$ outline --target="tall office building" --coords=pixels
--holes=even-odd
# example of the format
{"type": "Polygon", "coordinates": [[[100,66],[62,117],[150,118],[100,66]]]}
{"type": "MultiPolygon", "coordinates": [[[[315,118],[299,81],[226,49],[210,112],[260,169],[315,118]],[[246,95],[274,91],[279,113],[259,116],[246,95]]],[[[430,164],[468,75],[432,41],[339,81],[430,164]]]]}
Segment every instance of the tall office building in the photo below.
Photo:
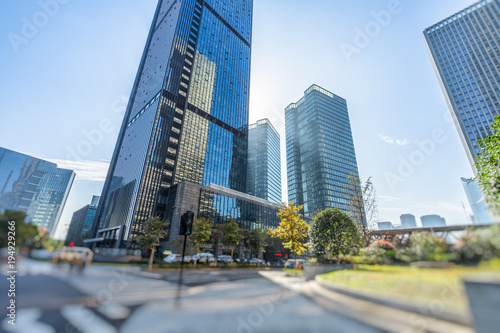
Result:
{"type": "Polygon", "coordinates": [[[469,203],[473,213],[472,220],[472,224],[488,224],[492,222],[492,218],[489,212],[488,213],[487,205],[479,187],[478,183],[474,181],[470,181],[465,178],[461,178],[462,184],[466,193],[469,203]]]}
{"type": "Polygon", "coordinates": [[[495,116],[500,114],[499,96],[500,83],[500,0],[483,0],[425,29],[424,34],[433,64],[437,74],[470,162],[475,171],[475,161],[478,151],[477,141],[491,134],[490,128],[495,116]]]}
{"type": "Polygon", "coordinates": [[[417,226],[416,219],[414,215],[412,214],[402,214],[400,217],[401,224],[402,228],[416,228],[417,226]]]}
{"type": "Polygon", "coordinates": [[[27,214],[26,222],[35,224],[40,228],[46,229],[50,236],[53,236],[58,224],[70,190],[75,177],[74,171],[65,169],[58,168],[56,164],[7,149],[0,147],[0,212],[7,210],[14,210],[21,211],[27,214]]]}
{"type": "Polygon", "coordinates": [[[298,102],[290,104],[285,110],[287,161],[288,196],[290,201],[300,205],[304,205],[304,213],[309,216],[328,208],[338,208],[348,213],[349,208],[346,203],[344,192],[348,181],[348,177],[352,175],[359,178],[354,146],[346,101],[342,98],[316,85],[312,85],[298,102]]]}
{"type": "Polygon", "coordinates": [[[281,167],[280,136],[276,130],[268,119],[263,119],[249,125],[248,138],[248,156],[247,179],[247,193],[251,195],[281,204],[281,167]]]}
{"type": "MultiPolygon", "coordinates": [[[[142,228],[142,224],[152,215],[171,220],[169,238],[177,237],[179,219],[186,209],[193,210],[198,217],[201,213],[200,208],[216,222],[224,222],[231,214],[243,227],[251,223],[238,193],[246,192],[247,144],[252,15],[253,0],[160,0],[158,4],[113,156],[103,190],[91,238],[86,241],[97,244],[108,239],[115,239],[114,247],[136,248],[135,238],[142,228]],[[228,189],[227,200],[220,197],[221,188],[228,189]],[[212,194],[202,196],[201,191],[212,194]]],[[[267,207],[273,204],[261,203],[267,207]]]]}
{"type": "Polygon", "coordinates": [[[82,246],[84,238],[86,238],[92,227],[95,217],[99,201],[100,196],[93,196],[90,204],[87,205],[78,210],[73,213],[72,217],[65,241],[65,245],[69,245],[71,242],[75,242],[75,246],[82,246]]]}
{"type": "Polygon", "coordinates": [[[423,215],[425,216],[421,216],[421,219],[422,227],[435,227],[446,226],[446,223],[444,218],[438,215],[423,215]]]}
{"type": "Polygon", "coordinates": [[[389,230],[394,229],[394,225],[389,221],[386,221],[382,222],[377,222],[378,228],[378,230],[389,230]]]}

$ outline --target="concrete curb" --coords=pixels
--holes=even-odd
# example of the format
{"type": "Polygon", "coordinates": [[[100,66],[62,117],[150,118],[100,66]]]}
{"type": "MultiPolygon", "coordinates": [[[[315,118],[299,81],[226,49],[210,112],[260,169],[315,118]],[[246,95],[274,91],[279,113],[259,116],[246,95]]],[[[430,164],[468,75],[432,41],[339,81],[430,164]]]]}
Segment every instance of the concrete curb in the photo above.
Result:
{"type": "Polygon", "coordinates": [[[404,311],[417,313],[426,316],[462,325],[468,326],[472,326],[472,316],[468,313],[463,313],[444,310],[439,312],[429,310],[413,304],[405,303],[398,301],[385,300],[380,298],[342,288],[334,284],[323,279],[319,275],[315,277],[315,281],[323,288],[355,298],[391,307],[404,311]]]}

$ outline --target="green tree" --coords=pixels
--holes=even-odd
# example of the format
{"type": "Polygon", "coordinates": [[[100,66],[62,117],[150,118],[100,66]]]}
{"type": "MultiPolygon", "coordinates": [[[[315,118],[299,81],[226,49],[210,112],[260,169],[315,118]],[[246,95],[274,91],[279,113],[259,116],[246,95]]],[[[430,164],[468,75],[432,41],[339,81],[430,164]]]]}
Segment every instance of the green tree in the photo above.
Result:
{"type": "Polygon", "coordinates": [[[337,208],[333,208],[325,210],[314,216],[309,233],[311,249],[314,255],[318,260],[327,259],[338,259],[340,255],[345,255],[357,252],[361,244],[361,237],[357,226],[352,217],[337,208]]]}
{"type": "Polygon", "coordinates": [[[212,234],[212,230],[213,222],[208,218],[198,218],[194,220],[193,230],[192,233],[189,237],[193,244],[193,246],[196,252],[201,252],[210,241],[212,234]]]}
{"type": "Polygon", "coordinates": [[[478,142],[480,149],[480,151],[476,159],[476,166],[478,170],[477,178],[476,178],[482,190],[489,207],[496,213],[500,213],[500,115],[497,115],[494,122],[491,127],[492,134],[478,142]]]}
{"type": "Polygon", "coordinates": [[[374,230],[376,222],[378,218],[378,213],[376,196],[376,192],[370,176],[363,185],[362,181],[355,175],[351,174],[348,178],[348,182],[344,185],[344,192],[348,207],[349,207],[349,214],[357,225],[363,238],[364,245],[367,246],[371,243],[372,230],[374,230]]]}
{"type": "Polygon", "coordinates": [[[291,201],[288,205],[282,203],[282,207],[277,214],[281,221],[279,225],[276,229],[269,229],[268,232],[271,237],[282,239],[284,248],[288,249],[293,253],[300,255],[307,249],[307,234],[309,229],[309,225],[305,221],[300,218],[300,211],[304,206],[300,206],[296,207],[291,201]]]}
{"type": "Polygon", "coordinates": [[[148,266],[148,270],[152,270],[153,260],[156,247],[160,245],[160,239],[164,238],[167,234],[167,230],[166,230],[169,225],[169,221],[162,221],[160,217],[150,218],[144,223],[143,228],[140,232],[140,234],[137,238],[137,242],[142,246],[150,250],[151,252],[148,266]]]}
{"type": "Polygon", "coordinates": [[[231,248],[231,257],[233,257],[234,249],[239,243],[243,237],[241,234],[240,229],[236,221],[231,217],[228,222],[221,225],[221,237],[220,239],[224,245],[231,248]]]}
{"type": "Polygon", "coordinates": [[[20,247],[26,244],[28,240],[32,239],[38,235],[38,229],[36,225],[31,223],[25,223],[26,214],[19,211],[7,210],[2,214],[0,214],[0,247],[7,247],[8,243],[8,238],[7,238],[9,230],[8,228],[9,226],[8,221],[15,221],[15,225],[16,247],[20,247]]]}
{"type": "Polygon", "coordinates": [[[250,231],[249,234],[249,244],[252,252],[256,252],[258,254],[262,252],[265,252],[265,248],[268,244],[268,240],[269,236],[267,232],[262,226],[258,226],[250,231]]]}

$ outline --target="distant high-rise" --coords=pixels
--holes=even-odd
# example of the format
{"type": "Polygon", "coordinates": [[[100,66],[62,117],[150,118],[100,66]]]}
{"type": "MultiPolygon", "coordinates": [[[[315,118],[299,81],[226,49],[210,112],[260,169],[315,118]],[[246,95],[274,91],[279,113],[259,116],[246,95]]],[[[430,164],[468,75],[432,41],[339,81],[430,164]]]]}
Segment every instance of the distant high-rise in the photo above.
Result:
{"type": "Polygon", "coordinates": [[[338,208],[345,212],[350,211],[346,202],[344,192],[350,176],[359,177],[346,100],[316,85],[312,85],[298,102],[290,104],[285,110],[286,132],[288,193],[289,200],[299,205],[304,205],[304,214],[311,215],[328,208],[338,208]]]}
{"type": "Polygon", "coordinates": [[[384,222],[377,222],[378,226],[378,230],[389,230],[394,229],[394,224],[393,226],[392,222],[386,221],[384,222]]]}
{"type": "Polygon", "coordinates": [[[424,30],[424,34],[431,57],[460,136],[470,162],[475,172],[475,159],[479,150],[477,142],[491,134],[490,128],[495,116],[500,114],[500,45],[500,2],[496,0],[482,0],[424,30]]]}
{"type": "Polygon", "coordinates": [[[188,210],[194,211],[196,217],[210,217],[214,223],[222,223],[233,217],[242,227],[251,228],[258,219],[269,228],[277,223],[276,213],[280,206],[261,199],[250,197],[246,194],[247,151],[252,21],[253,0],[159,0],[145,48],[104,186],[90,240],[98,247],[103,246],[132,249],[138,247],[136,240],[146,220],[153,215],[171,221],[168,239],[177,238],[180,218],[188,210]],[[259,215],[255,205],[267,212],[259,215]]]}
{"type": "Polygon", "coordinates": [[[423,215],[425,216],[421,216],[421,219],[422,227],[435,227],[446,226],[446,223],[444,218],[438,215],[423,215]]]}
{"type": "Polygon", "coordinates": [[[66,238],[65,245],[69,245],[71,242],[75,242],[75,246],[82,246],[84,238],[86,238],[92,227],[95,217],[99,201],[100,196],[93,196],[91,202],[91,203],[76,211],[73,214],[66,238]]]}
{"type": "Polygon", "coordinates": [[[478,183],[474,181],[470,181],[465,178],[461,178],[462,184],[466,193],[469,203],[473,213],[472,220],[473,224],[488,224],[492,222],[492,218],[489,212],[488,213],[487,205],[479,187],[478,183]]]}
{"type": "Polygon", "coordinates": [[[417,226],[416,219],[414,215],[412,214],[402,214],[400,217],[401,224],[402,228],[416,228],[417,226]]]}
{"type": "Polygon", "coordinates": [[[281,204],[281,165],[280,142],[280,136],[268,119],[263,119],[249,125],[248,138],[248,155],[247,178],[247,193],[251,195],[281,204]]]}
{"type": "Polygon", "coordinates": [[[21,211],[27,214],[26,222],[35,224],[40,228],[46,229],[50,236],[53,236],[58,224],[71,187],[75,177],[75,173],[71,170],[58,168],[56,164],[7,149],[0,147],[0,211],[11,210],[21,211]]]}

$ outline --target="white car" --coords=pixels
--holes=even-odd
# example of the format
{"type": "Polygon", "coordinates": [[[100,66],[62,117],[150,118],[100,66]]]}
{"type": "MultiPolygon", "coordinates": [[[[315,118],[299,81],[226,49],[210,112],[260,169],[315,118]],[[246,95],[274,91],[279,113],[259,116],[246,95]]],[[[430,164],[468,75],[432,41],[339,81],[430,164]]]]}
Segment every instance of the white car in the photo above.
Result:
{"type": "Polygon", "coordinates": [[[181,260],[181,255],[179,254],[171,254],[169,255],[162,260],[166,263],[171,263],[180,262],[181,260]]]}
{"type": "Polygon", "coordinates": [[[229,255],[219,255],[218,257],[218,261],[224,263],[232,263],[234,262],[231,256],[229,255]]]}
{"type": "Polygon", "coordinates": [[[200,263],[211,263],[215,262],[215,258],[213,254],[209,253],[196,253],[192,258],[192,260],[197,262],[200,263]]]}

